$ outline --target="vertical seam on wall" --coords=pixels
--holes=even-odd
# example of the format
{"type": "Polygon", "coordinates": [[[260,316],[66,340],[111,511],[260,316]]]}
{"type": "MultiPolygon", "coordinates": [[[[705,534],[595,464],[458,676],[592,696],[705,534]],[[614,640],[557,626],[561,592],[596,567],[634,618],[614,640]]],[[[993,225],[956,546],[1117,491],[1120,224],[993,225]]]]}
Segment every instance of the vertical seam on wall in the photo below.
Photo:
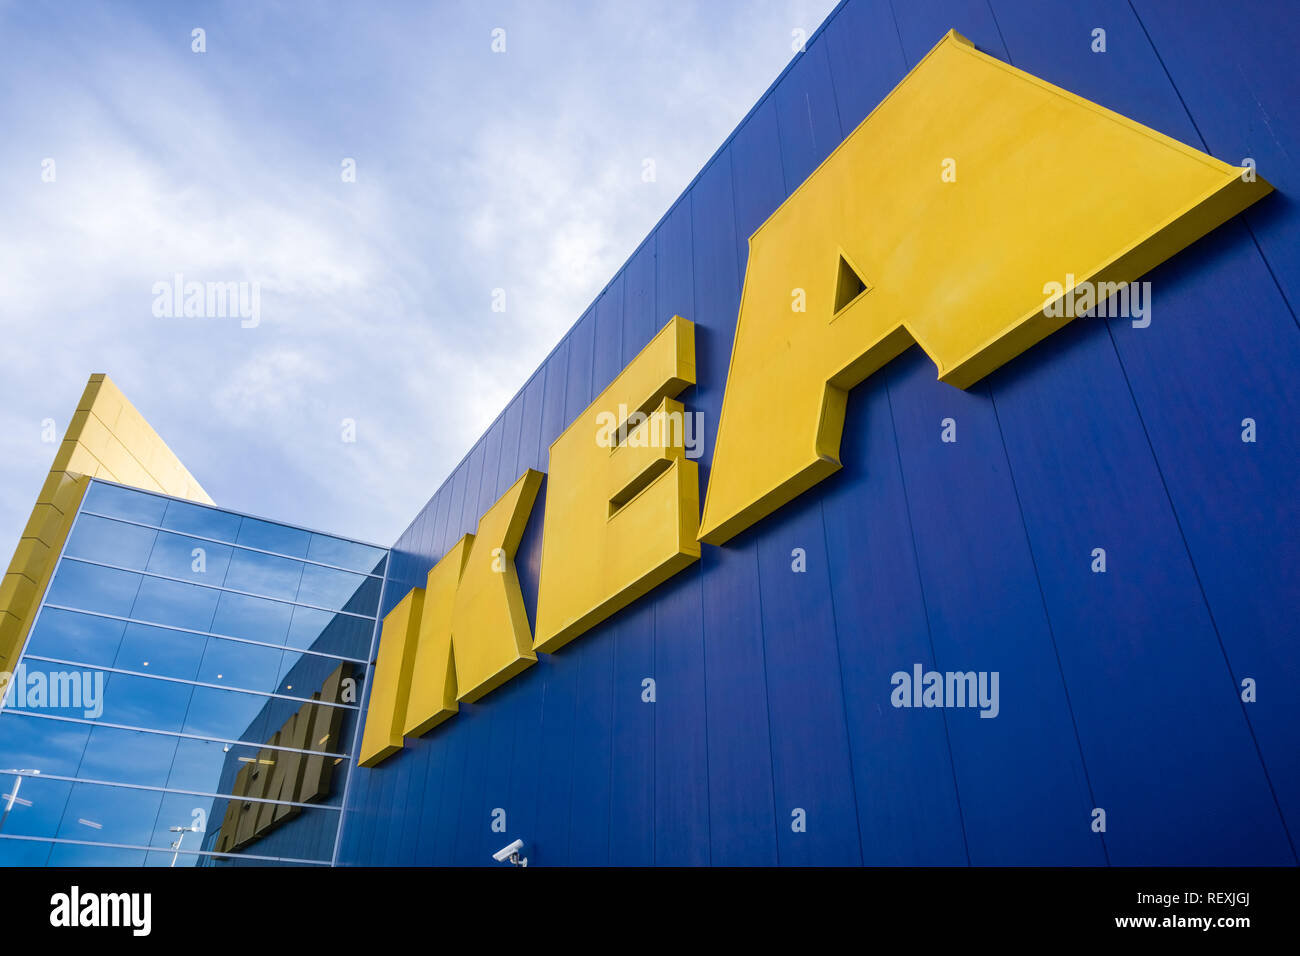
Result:
{"type": "MultiPolygon", "coordinates": [[[[1190,121],[1204,151],[1209,152],[1208,142],[1180,91],[1144,23],[1133,4],[1132,0],[1127,0],[1130,9],[1186,115],[1190,121]]],[[[1260,243],[1258,238],[1244,211],[1239,216],[1241,223],[1250,236],[1265,267],[1295,324],[1300,328],[1300,318],[1297,314],[1260,243]]]]}
{"type": "MultiPolygon", "coordinates": [[[[762,654],[763,692],[764,698],[764,719],[768,749],[767,754],[768,774],[772,812],[772,827],[773,847],[778,865],[780,858],[780,827],[776,810],[776,787],[773,760],[774,746],[772,738],[769,686],[766,639],[763,621],[761,570],[758,553],[757,538],[751,544],[753,552],[758,616],[759,646],[762,654]]],[[[736,231],[739,236],[738,202],[736,195],[736,182],[734,152],[729,149],[728,156],[731,169],[733,216],[736,231]]],[[[743,265],[737,257],[738,279],[742,298],[748,255],[743,265]]],[[[735,337],[738,333],[739,314],[733,332],[733,350],[735,337]]],[[[773,116],[775,121],[778,112],[773,103],[773,116]]],[[[779,147],[779,125],[777,135],[779,147]]]]}
{"type": "Polygon", "coordinates": [[[899,26],[895,9],[894,9],[892,0],[888,4],[892,21],[894,22],[896,36],[898,40],[899,48],[903,60],[904,74],[908,69],[908,59],[906,49],[901,36],[901,29],[899,26]]]}
{"type": "MultiPolygon", "coordinates": [[[[657,749],[658,702],[657,697],[658,680],[657,661],[657,620],[658,602],[652,602],[650,608],[650,637],[651,671],[655,681],[655,702],[651,717],[651,757],[652,763],[650,793],[651,812],[650,817],[650,846],[651,866],[657,866],[658,859],[657,848],[658,844],[657,789],[658,772],[657,749]]],[[[661,227],[657,226],[654,231],[652,280],[650,285],[651,315],[651,337],[657,325],[657,318],[659,314],[658,291],[659,264],[658,247],[661,227]]]]}
{"type": "MultiPolygon", "coordinates": [[[[991,386],[985,385],[985,390],[995,417],[1003,453],[1016,502],[1023,535],[1030,560],[1050,641],[1056,662],[1067,709],[1089,797],[1093,808],[1099,807],[1087,766],[1087,761],[1078,728],[1078,723],[1073,707],[1048,605],[1034,552],[1034,548],[1014,474],[1014,469],[1007,449],[1005,437],[991,386]]],[[[1103,854],[1108,866],[1110,862],[1104,830],[1097,833],[1101,841],[1103,854]]]]}
{"type": "MultiPolygon", "coordinates": [[[[885,381],[885,393],[890,413],[890,423],[901,490],[903,495],[909,535],[912,544],[913,564],[920,593],[923,613],[925,617],[927,640],[932,661],[937,669],[939,663],[934,644],[932,628],[925,593],[924,579],[921,570],[906,481],[897,434],[897,423],[892,401],[891,385],[885,381]]],[[[950,770],[967,866],[971,865],[970,851],[953,751],[952,741],[945,710],[940,709],[949,761],[950,770]]]]}
{"type": "MultiPolygon", "coordinates": [[[[933,633],[925,592],[924,579],[921,569],[906,480],[898,437],[898,426],[892,400],[892,388],[886,379],[885,392],[890,412],[890,421],[897,466],[907,519],[909,536],[912,544],[913,562],[926,623],[927,640],[934,665],[938,668],[938,659],[934,644],[933,633]]],[[[948,757],[964,850],[968,866],[972,865],[964,811],[956,769],[950,730],[945,712],[941,711],[948,757]]],[[[910,60],[903,42],[896,12],[891,0],[889,5],[903,62],[904,72],[910,69],[910,60]]]]}
{"type": "Polygon", "coordinates": [[[1195,581],[1203,602],[1233,688],[1233,695],[1241,712],[1254,747],[1293,857],[1297,858],[1296,845],[1269,772],[1268,767],[1245,704],[1240,698],[1235,674],[1209,599],[1203,584],[1192,552],[1161,466],[1112,330],[1111,321],[1106,319],[1106,328],[1137,417],[1167,500],[1195,581]]]}
{"type": "MultiPolygon", "coordinates": [[[[1192,550],[1188,541],[1143,416],[1114,334],[1111,322],[1107,317],[1106,328],[1146,441],[1158,473],[1195,580],[1205,606],[1230,678],[1233,684],[1233,695],[1240,707],[1291,850],[1293,858],[1299,859],[1295,842],[1270,775],[1266,761],[1245,704],[1240,698],[1236,677],[1209,599],[1201,579],[1192,550]]],[[[1208,152],[1208,144],[1134,4],[1129,0],[1130,9],[1204,149],[1208,152]]],[[[1294,321],[1300,327],[1300,322],[1246,217],[1242,215],[1240,219],[1255,246],[1266,269],[1294,321]]]]}
{"type": "MultiPolygon", "coordinates": [[[[844,673],[833,587],[830,576],[830,549],[826,524],[825,503],[825,494],[818,497],[818,512],[823,534],[823,546],[827,562],[827,575],[826,579],[830,606],[837,667],[841,697],[841,716],[844,724],[846,749],[848,760],[850,789],[852,794],[855,825],[858,833],[859,865],[865,865],[865,853],[859,809],[853,740],[847,706],[847,690],[844,683],[844,673]]],[[[846,136],[835,90],[834,72],[830,67],[829,52],[822,46],[831,90],[831,98],[838,135],[837,142],[843,142],[846,136]]]]}
{"type": "MultiPolygon", "coordinates": [[[[696,561],[696,580],[700,612],[700,633],[699,647],[703,696],[701,700],[704,724],[704,744],[705,820],[706,824],[705,845],[708,850],[708,865],[712,866],[712,848],[711,789],[709,771],[708,725],[708,691],[707,658],[704,647],[704,614],[703,561],[696,561]]],[[[691,279],[690,294],[692,321],[698,313],[696,293],[694,210],[694,192],[692,188],[687,209],[689,218],[688,239],[690,249],[691,279]]],[[[694,386],[698,391],[698,383],[694,386]]]]}
{"type": "MultiPolygon", "coordinates": [[[[616,623],[612,626],[609,683],[611,694],[609,721],[609,754],[608,765],[609,779],[607,793],[606,824],[606,849],[605,866],[612,865],[614,832],[613,818],[614,800],[614,762],[618,689],[616,682],[618,655],[624,630],[622,623],[616,623]]],[[[620,370],[623,366],[622,359],[623,328],[626,321],[627,285],[625,270],[615,278],[621,278],[620,285],[619,320],[617,326],[617,346],[614,351],[620,370]]],[[[602,390],[612,384],[612,380],[601,386],[602,390]]],[[[596,386],[593,380],[593,391],[596,386]]],[[[616,372],[614,378],[620,373],[616,372]]]]}
{"type": "MultiPolygon", "coordinates": [[[[1074,710],[1044,589],[1015,476],[1005,436],[991,385],[986,381],[983,386],[994,415],[1004,459],[1006,463],[1021,523],[1022,534],[1031,564],[1049,639],[1057,665],[1060,680],[1089,799],[1094,809],[1098,807],[1095,791],[1092,784],[1074,710]]],[[[1012,57],[992,6],[992,0],[986,0],[989,13],[999,37],[1007,63],[1014,65],[1012,57]]],[[[1104,830],[1098,832],[1105,861],[1110,866],[1109,852],[1104,830]]]]}
{"type": "Polygon", "coordinates": [[[844,723],[846,750],[849,767],[850,788],[853,801],[855,823],[858,835],[859,857],[859,865],[865,865],[865,856],[861,828],[861,820],[858,812],[857,778],[854,764],[852,736],[847,708],[847,691],[844,684],[844,672],[840,647],[838,627],[838,619],[835,608],[834,591],[829,575],[830,549],[826,527],[825,506],[825,497],[818,500],[818,511],[823,533],[823,546],[827,559],[827,588],[832,620],[832,630],[835,641],[836,662],[841,694],[841,716],[844,723]]]}

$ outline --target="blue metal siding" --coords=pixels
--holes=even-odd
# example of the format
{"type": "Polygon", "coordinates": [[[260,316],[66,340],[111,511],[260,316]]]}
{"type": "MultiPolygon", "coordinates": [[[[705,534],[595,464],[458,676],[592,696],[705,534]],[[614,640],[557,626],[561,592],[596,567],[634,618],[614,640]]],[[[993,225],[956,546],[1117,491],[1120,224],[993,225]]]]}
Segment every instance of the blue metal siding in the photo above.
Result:
{"type": "MultiPolygon", "coordinates": [[[[1151,327],[1135,330],[1126,318],[1077,321],[964,393],[937,382],[933,363],[914,348],[854,390],[849,401],[840,472],[570,645],[522,674],[376,769],[355,771],[342,838],[343,863],[485,864],[506,840],[522,835],[533,864],[1073,864],[1296,863],[1293,836],[1300,827],[1300,659],[1297,459],[1300,263],[1299,97],[1289,63],[1300,41],[1300,23],[1278,6],[1102,0],[1045,7],[1030,0],[847,0],[797,57],[399,539],[382,608],[388,611],[527,466],[546,471],[548,445],[674,313],[695,322],[699,384],[682,398],[707,424],[700,493],[706,488],[750,235],[950,27],[992,54],[1234,164],[1251,155],[1279,192],[1146,276],[1154,290],[1151,327]],[[1000,671],[1002,712],[990,721],[969,710],[891,708],[889,676],[920,661],[927,669],[1000,671]],[[1238,685],[1247,676],[1259,682],[1259,702],[1242,704],[1238,685]],[[957,443],[939,442],[941,419],[956,419],[957,443]],[[1258,443],[1239,440],[1244,417],[1258,421],[1258,443]],[[1106,548],[1107,574],[1089,571],[1095,547],[1106,548]],[[1107,53],[1090,52],[1093,28],[1107,30],[1107,53]],[[1106,834],[1089,829],[1093,807],[1107,810],[1106,834]],[[492,811],[506,811],[507,833],[490,832],[492,811]],[[656,680],[656,703],[641,701],[643,679],[656,680]],[[795,809],[806,811],[807,833],[791,830],[795,809]],[[808,571],[792,572],[793,549],[803,549],[808,571]]],[[[535,610],[545,486],[516,558],[527,607],[535,610]]]]}

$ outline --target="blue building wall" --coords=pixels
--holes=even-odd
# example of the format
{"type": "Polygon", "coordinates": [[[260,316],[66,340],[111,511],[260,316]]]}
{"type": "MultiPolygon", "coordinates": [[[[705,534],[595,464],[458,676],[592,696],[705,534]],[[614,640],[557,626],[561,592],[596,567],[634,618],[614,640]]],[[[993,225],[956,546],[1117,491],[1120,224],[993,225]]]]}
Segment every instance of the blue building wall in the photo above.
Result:
{"type": "MultiPolygon", "coordinates": [[[[993,55],[1234,164],[1252,156],[1278,192],[1148,275],[1154,291],[1151,327],[1135,330],[1127,319],[1076,321],[966,392],[938,383],[933,363],[914,348],[853,391],[842,444],[843,470],[603,624],[539,663],[374,770],[357,769],[348,795],[340,862],[356,864],[484,864],[506,840],[488,827],[498,806],[534,864],[1295,864],[1300,818],[1297,450],[1300,274],[1300,97],[1294,67],[1300,23],[1286,4],[1103,0],[1048,5],[1022,0],[847,0],[811,40],[396,542],[382,610],[391,608],[527,466],[546,471],[548,445],[675,312],[696,323],[699,384],[681,397],[709,423],[700,487],[706,486],[751,233],[951,27],[993,55]],[[988,721],[972,710],[890,708],[890,674],[918,662],[937,669],[1000,671],[1001,715],[988,721]],[[938,441],[944,417],[958,421],[957,444],[938,441]],[[1108,573],[1090,572],[1095,547],[1107,549],[1108,573]],[[1243,678],[1258,682],[1257,703],[1238,699],[1243,678]],[[807,573],[791,573],[791,549],[806,550],[807,573]],[[658,702],[642,703],[641,680],[655,677],[658,702]],[[1241,421],[1257,420],[1258,443],[1241,442],[1241,421]],[[1095,27],[1107,31],[1107,53],[1090,51],[1095,27]],[[1091,831],[1093,807],[1107,811],[1106,833],[1091,831]],[[807,832],[792,831],[793,809],[806,810],[807,832]]],[[[517,562],[530,614],[535,605],[544,499],[536,505],[517,562]]]]}

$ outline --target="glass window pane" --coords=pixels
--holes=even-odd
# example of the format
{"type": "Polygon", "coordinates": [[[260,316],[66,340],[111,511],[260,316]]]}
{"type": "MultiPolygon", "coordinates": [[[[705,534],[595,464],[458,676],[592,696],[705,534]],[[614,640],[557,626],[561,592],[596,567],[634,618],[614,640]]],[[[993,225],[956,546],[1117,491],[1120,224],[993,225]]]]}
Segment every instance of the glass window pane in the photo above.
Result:
{"type": "Polygon", "coordinates": [[[67,781],[53,780],[39,776],[0,773],[0,816],[9,804],[13,804],[3,823],[2,832],[7,835],[20,836],[53,837],[56,833],[73,783],[67,781]]]}
{"type": "Polygon", "coordinates": [[[297,597],[299,602],[333,610],[347,610],[354,613],[374,615],[377,607],[382,580],[339,570],[309,564],[303,566],[301,582],[297,597]]]}
{"type": "Polygon", "coordinates": [[[176,732],[182,729],[193,686],[186,684],[112,672],[106,682],[102,722],[141,728],[176,732]]]}
{"type": "Polygon", "coordinates": [[[168,502],[165,515],[161,523],[163,527],[221,541],[234,542],[237,536],[240,525],[240,516],[184,501],[173,500],[168,502]]]}
{"type": "Polygon", "coordinates": [[[292,601],[297,592],[303,569],[302,563],[290,559],[237,549],[232,555],[224,582],[226,587],[269,597],[292,601]]]}
{"type": "Polygon", "coordinates": [[[264,696],[204,687],[195,687],[183,728],[184,733],[235,740],[245,739],[261,741],[265,737],[262,731],[266,721],[266,707],[270,699],[264,696]]]}
{"type": "Polygon", "coordinates": [[[82,663],[93,666],[112,666],[117,653],[126,624],[119,620],[45,607],[40,613],[29,640],[26,653],[82,663]]]}
{"type": "Polygon", "coordinates": [[[257,759],[259,751],[263,749],[260,744],[230,744],[214,741],[180,737],[167,785],[170,788],[216,793],[222,792],[229,793],[237,770],[249,761],[257,759]]]}
{"type": "Polygon", "coordinates": [[[312,534],[307,557],[312,560],[363,573],[380,573],[376,569],[386,554],[384,550],[330,536],[319,534],[312,534]]]}
{"type": "MultiPolygon", "coordinates": [[[[46,865],[50,850],[53,844],[47,841],[0,839],[0,867],[42,867],[46,865]]],[[[5,783],[1,780],[0,785],[5,783]]]]}
{"type": "Polygon", "coordinates": [[[57,835],[61,839],[97,841],[146,845],[153,831],[162,797],[161,792],[83,783],[73,785],[57,835]]]}
{"type": "Polygon", "coordinates": [[[293,605],[276,601],[228,592],[223,592],[220,596],[211,629],[215,633],[273,644],[284,644],[295,610],[293,605]]]}
{"type": "Polygon", "coordinates": [[[104,568],[69,560],[61,562],[46,594],[47,603],[120,616],[129,616],[142,577],[137,573],[104,568]]]}
{"type": "Polygon", "coordinates": [[[146,569],[155,573],[215,586],[219,586],[225,578],[232,551],[230,547],[194,538],[163,532],[158,535],[146,569]]]}
{"type": "Polygon", "coordinates": [[[214,638],[208,641],[197,679],[201,681],[237,688],[270,692],[275,690],[279,664],[284,653],[281,649],[214,638]]]}
{"type": "Polygon", "coordinates": [[[138,620],[206,631],[210,629],[220,594],[218,590],[157,578],[145,577],[140,586],[139,593],[130,616],[138,620]]]}
{"type": "Polygon", "coordinates": [[[6,706],[14,710],[75,719],[96,719],[101,715],[106,699],[106,684],[105,671],[80,668],[73,665],[48,662],[27,655],[11,679],[12,687],[6,696],[6,706]]]}
{"type": "MultiPolygon", "coordinates": [[[[35,769],[46,775],[76,776],[92,726],[85,724],[42,719],[11,711],[0,715],[0,769],[35,769]]],[[[0,788],[9,793],[12,787],[8,777],[0,775],[0,788]]],[[[4,802],[0,801],[0,813],[4,802]]]]}
{"type": "Polygon", "coordinates": [[[374,628],[373,620],[302,607],[296,607],[293,612],[293,618],[287,642],[290,647],[365,660],[368,656],[374,628]]]}
{"type": "Polygon", "coordinates": [[[83,501],[82,510],[123,518],[153,525],[159,524],[168,504],[167,499],[140,491],[96,482],[92,482],[83,501]]]}
{"type": "Polygon", "coordinates": [[[134,623],[127,626],[119,651],[113,664],[116,668],[152,675],[188,680],[195,679],[207,640],[204,636],[184,631],[177,631],[134,623]]]}
{"type": "MultiPolygon", "coordinates": [[[[153,830],[148,842],[153,846],[170,850],[200,850],[202,846],[215,807],[219,802],[223,815],[227,801],[216,798],[189,794],[166,793],[162,797],[153,830]]],[[[179,867],[185,858],[183,854],[176,862],[179,867]]],[[[196,857],[190,856],[192,862],[196,857]]]]}
{"type": "Polygon", "coordinates": [[[142,866],[147,851],[141,850],[71,844],[52,844],[48,861],[46,865],[50,867],[74,867],[78,868],[101,867],[112,867],[117,868],[142,866]]]}
{"type": "Polygon", "coordinates": [[[142,570],[148,562],[156,534],[154,530],[91,515],[83,514],[77,518],[75,527],[68,539],[65,549],[65,555],[104,563],[133,570],[142,570]]]}
{"type": "Polygon", "coordinates": [[[167,735],[124,730],[108,727],[93,727],[83,760],[75,775],[82,779],[160,787],[166,784],[179,738],[167,735]]]}
{"type": "Polygon", "coordinates": [[[250,547],[294,557],[306,557],[311,536],[309,532],[252,518],[244,517],[242,521],[236,543],[250,547]]]}

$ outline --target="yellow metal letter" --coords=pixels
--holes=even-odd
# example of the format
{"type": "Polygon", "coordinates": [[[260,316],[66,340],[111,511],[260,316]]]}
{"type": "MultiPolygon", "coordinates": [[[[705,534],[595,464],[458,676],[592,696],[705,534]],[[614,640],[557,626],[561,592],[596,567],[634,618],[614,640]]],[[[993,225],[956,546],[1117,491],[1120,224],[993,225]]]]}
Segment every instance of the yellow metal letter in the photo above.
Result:
{"type": "Polygon", "coordinates": [[[699,539],[719,545],[837,470],[847,391],[915,342],[936,362],[940,380],[964,389],[1086,310],[1101,283],[1129,283],[1269,192],[1267,182],[1244,182],[1240,170],[993,58],[950,32],[750,238],[750,255],[699,539]],[[806,291],[805,312],[791,310],[792,289],[806,291]],[[944,176],[945,163],[960,167],[960,176],[944,176]]]}
{"type": "Polygon", "coordinates": [[[693,324],[676,315],[551,446],[538,602],[536,650],[551,653],[699,558],[698,529],[698,465],[684,456],[684,407],[672,399],[695,381],[693,324]]]}
{"type": "Polygon", "coordinates": [[[531,468],[480,518],[476,535],[466,535],[468,551],[455,595],[451,626],[458,700],[473,702],[536,662],[528,619],[514,563],[514,557],[544,476],[531,468]]]}
{"type": "Polygon", "coordinates": [[[452,639],[452,616],[458,586],[473,535],[465,535],[453,547],[427,574],[423,608],[419,624],[418,641],[404,731],[406,736],[419,737],[458,712],[457,685],[452,639]]]}
{"type": "Polygon", "coordinates": [[[358,763],[366,767],[375,766],[403,746],[403,733],[407,701],[409,694],[417,633],[424,592],[417,588],[408,593],[384,618],[377,661],[371,670],[372,685],[358,763]]]}

